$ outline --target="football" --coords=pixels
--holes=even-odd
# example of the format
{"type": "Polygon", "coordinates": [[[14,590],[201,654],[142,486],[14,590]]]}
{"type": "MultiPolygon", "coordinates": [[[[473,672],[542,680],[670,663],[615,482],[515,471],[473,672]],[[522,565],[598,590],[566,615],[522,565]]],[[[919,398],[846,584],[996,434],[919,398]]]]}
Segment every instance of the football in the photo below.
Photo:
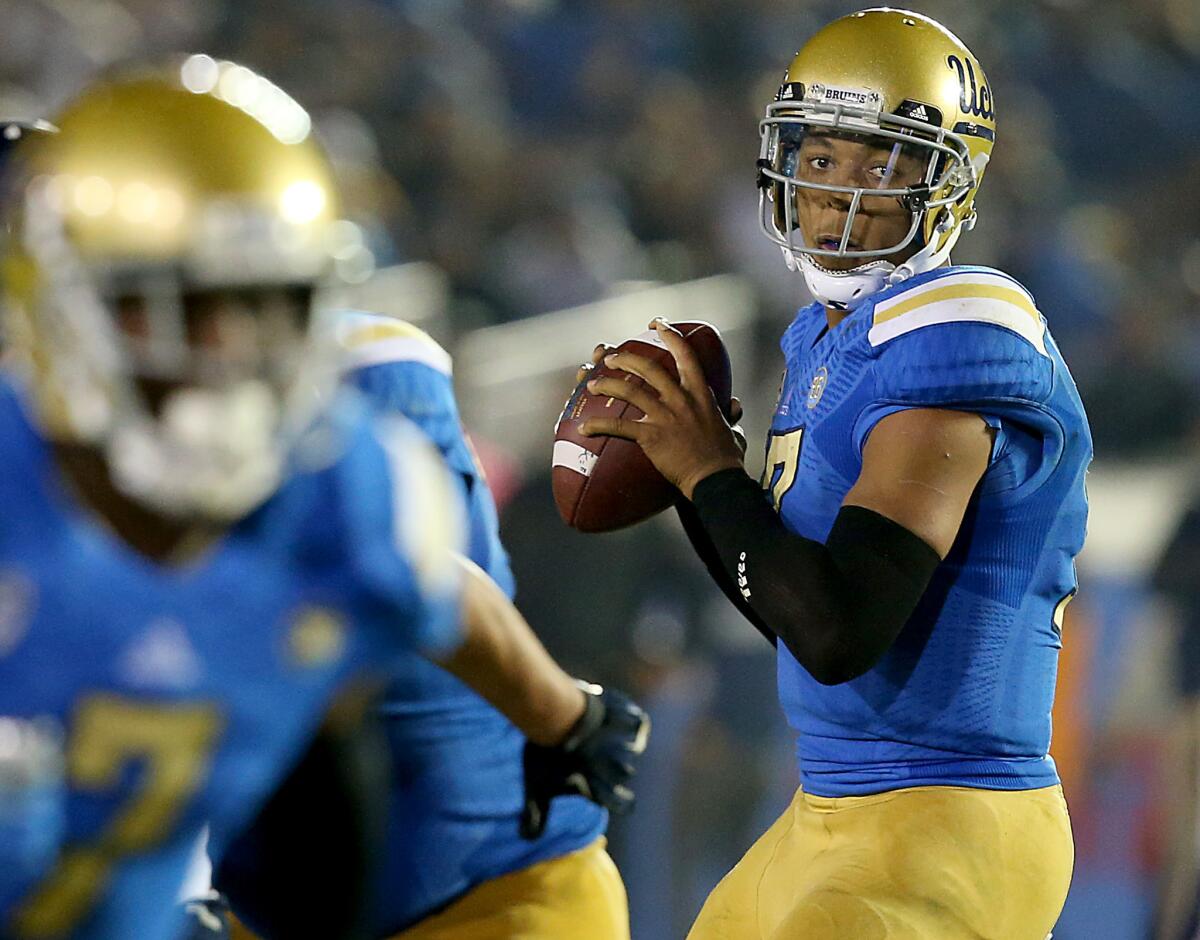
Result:
{"type": "MultiPolygon", "coordinates": [[[[590,394],[586,383],[593,378],[609,376],[644,385],[641,377],[599,364],[588,373],[571,394],[556,425],[552,465],[552,488],[558,512],[568,525],[582,532],[606,532],[638,523],[671,506],[677,491],[656,469],[635,442],[609,436],[586,437],[579,431],[580,425],[591,417],[623,417],[636,420],[644,415],[640,409],[618,399],[590,394]]],[[[718,404],[728,420],[731,412],[732,378],[728,353],[716,327],[704,322],[682,322],[670,324],[681,333],[696,354],[718,404]]],[[[617,351],[630,351],[655,361],[678,377],[673,356],[653,329],[623,342],[617,351]]]]}

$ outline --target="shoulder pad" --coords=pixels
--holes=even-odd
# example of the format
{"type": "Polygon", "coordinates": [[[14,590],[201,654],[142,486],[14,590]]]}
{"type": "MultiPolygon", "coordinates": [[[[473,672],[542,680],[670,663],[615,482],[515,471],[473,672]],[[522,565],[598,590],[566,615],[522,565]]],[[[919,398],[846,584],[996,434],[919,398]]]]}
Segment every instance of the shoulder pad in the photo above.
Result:
{"type": "Polygon", "coordinates": [[[449,376],[452,370],[451,357],[438,343],[422,330],[401,319],[375,314],[350,311],[340,314],[336,329],[336,336],[344,354],[344,367],[350,369],[395,362],[415,362],[423,364],[449,376]]]}
{"type": "Polygon", "coordinates": [[[998,399],[1045,400],[1051,390],[1054,367],[1046,346],[1046,326],[1029,293],[1016,281],[1004,274],[986,269],[950,269],[947,273],[895,293],[875,304],[868,339],[876,364],[877,388],[882,397],[919,404],[980,403],[998,399]]]}
{"type": "Polygon", "coordinates": [[[338,323],[338,338],[349,359],[345,364],[348,381],[364,394],[373,409],[380,415],[400,415],[416,424],[437,447],[446,461],[459,472],[473,478],[478,475],[477,465],[465,439],[453,387],[450,355],[427,334],[403,320],[366,313],[344,313],[338,323]]]}
{"type": "Polygon", "coordinates": [[[987,323],[1001,327],[1024,338],[1043,356],[1047,355],[1045,343],[1045,324],[1030,294],[1014,279],[1000,272],[981,269],[949,269],[947,273],[898,291],[875,304],[868,338],[874,348],[898,337],[927,326],[962,322],[987,323]]]}

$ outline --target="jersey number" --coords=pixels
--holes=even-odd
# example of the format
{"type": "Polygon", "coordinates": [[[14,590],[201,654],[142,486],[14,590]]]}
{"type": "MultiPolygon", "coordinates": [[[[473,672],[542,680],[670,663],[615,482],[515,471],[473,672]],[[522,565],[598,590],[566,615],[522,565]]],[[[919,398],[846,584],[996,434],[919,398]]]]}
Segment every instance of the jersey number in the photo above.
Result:
{"type": "Polygon", "coordinates": [[[54,871],[17,912],[13,921],[19,937],[48,938],[67,934],[86,915],[101,894],[114,866],[124,857],[151,848],[169,834],[186,803],[207,778],[210,755],[223,724],[216,709],[210,704],[153,705],[108,695],[92,695],[77,709],[68,744],[67,767],[71,789],[99,794],[119,786],[127,769],[140,767],[140,784],[93,842],[66,846],[54,871]]]}
{"type": "Polygon", "coordinates": [[[773,433],[770,437],[763,474],[760,484],[764,490],[770,491],[775,510],[779,512],[784,498],[794,483],[798,469],[804,428],[800,427],[793,430],[777,434],[773,433]]]}

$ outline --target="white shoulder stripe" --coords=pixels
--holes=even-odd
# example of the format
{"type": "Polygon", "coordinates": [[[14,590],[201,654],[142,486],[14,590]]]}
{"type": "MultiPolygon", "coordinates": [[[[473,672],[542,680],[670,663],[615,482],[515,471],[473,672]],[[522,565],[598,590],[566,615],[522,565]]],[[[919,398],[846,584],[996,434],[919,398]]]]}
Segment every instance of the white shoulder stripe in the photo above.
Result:
{"type": "Polygon", "coordinates": [[[409,337],[394,337],[376,340],[344,350],[344,368],[351,369],[393,362],[417,362],[430,367],[448,376],[452,374],[452,361],[450,355],[439,346],[426,340],[409,337]]]}
{"type": "Polygon", "coordinates": [[[393,362],[419,362],[447,375],[452,374],[452,361],[450,356],[438,343],[417,327],[401,319],[356,311],[344,311],[338,315],[336,327],[337,340],[343,351],[343,368],[351,369],[393,362]]]}
{"type": "Polygon", "coordinates": [[[873,325],[868,335],[871,345],[876,346],[923,326],[955,322],[986,322],[1006,328],[1026,339],[1043,355],[1047,355],[1045,343],[1045,325],[1030,296],[1018,283],[1003,275],[984,273],[967,272],[957,275],[936,279],[878,304],[874,310],[873,325]]]}

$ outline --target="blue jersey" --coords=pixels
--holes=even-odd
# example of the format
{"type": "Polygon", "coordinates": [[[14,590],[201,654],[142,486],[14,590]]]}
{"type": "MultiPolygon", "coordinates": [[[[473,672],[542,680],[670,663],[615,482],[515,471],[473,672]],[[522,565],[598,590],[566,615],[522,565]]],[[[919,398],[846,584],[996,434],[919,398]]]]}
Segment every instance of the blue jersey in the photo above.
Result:
{"type": "MultiPolygon", "coordinates": [[[[377,924],[381,933],[390,933],[416,921],[484,881],[581,848],[604,833],[607,811],[580,797],[560,797],[554,801],[544,836],[533,842],[521,839],[517,831],[524,793],[522,755],[525,739],[508,720],[454,677],[417,656],[407,656],[397,670],[383,706],[391,748],[393,789],[387,843],[379,883],[377,924]]],[[[430,337],[403,321],[365,314],[346,314],[341,331],[353,383],[384,413],[405,415],[425,431],[458,476],[468,508],[469,556],[511,596],[513,581],[506,554],[500,542],[494,502],[463,431],[453,391],[450,357],[430,337]]]]}
{"type": "Polygon", "coordinates": [[[176,936],[180,926],[175,898],[202,827],[207,822],[215,856],[250,818],[298,757],[341,688],[361,680],[382,679],[396,658],[416,648],[437,651],[458,641],[458,586],[450,556],[455,493],[444,467],[419,432],[396,421],[376,438],[362,408],[334,409],[319,462],[293,473],[269,501],[235,526],[204,556],[178,569],[156,565],[129,548],[71,501],[47,446],[27,420],[18,396],[0,384],[0,607],[0,715],[53,720],[65,731],[67,797],[65,846],[50,875],[0,898],[4,937],[85,940],[156,940],[176,936]]]}
{"type": "Polygon", "coordinates": [[[1077,588],[1073,560],[1083,545],[1087,510],[1084,483],[1092,447],[1086,417],[1073,380],[1030,296],[1014,279],[990,269],[955,265],[914,277],[866,300],[830,331],[820,304],[802,309],[783,337],[786,371],[771,429],[763,482],[790,531],[824,542],[845,496],[861,472],[863,445],[878,420],[901,409],[928,407],[977,412],[995,431],[991,459],[954,544],[898,639],[873,669],[849,683],[826,688],[814,680],[781,643],[777,657],[780,702],[797,736],[803,789],[821,796],[856,795],[918,785],[956,785],[997,789],[1028,789],[1054,784],[1059,778],[1049,752],[1052,704],[1064,606],[1077,588]]]}

